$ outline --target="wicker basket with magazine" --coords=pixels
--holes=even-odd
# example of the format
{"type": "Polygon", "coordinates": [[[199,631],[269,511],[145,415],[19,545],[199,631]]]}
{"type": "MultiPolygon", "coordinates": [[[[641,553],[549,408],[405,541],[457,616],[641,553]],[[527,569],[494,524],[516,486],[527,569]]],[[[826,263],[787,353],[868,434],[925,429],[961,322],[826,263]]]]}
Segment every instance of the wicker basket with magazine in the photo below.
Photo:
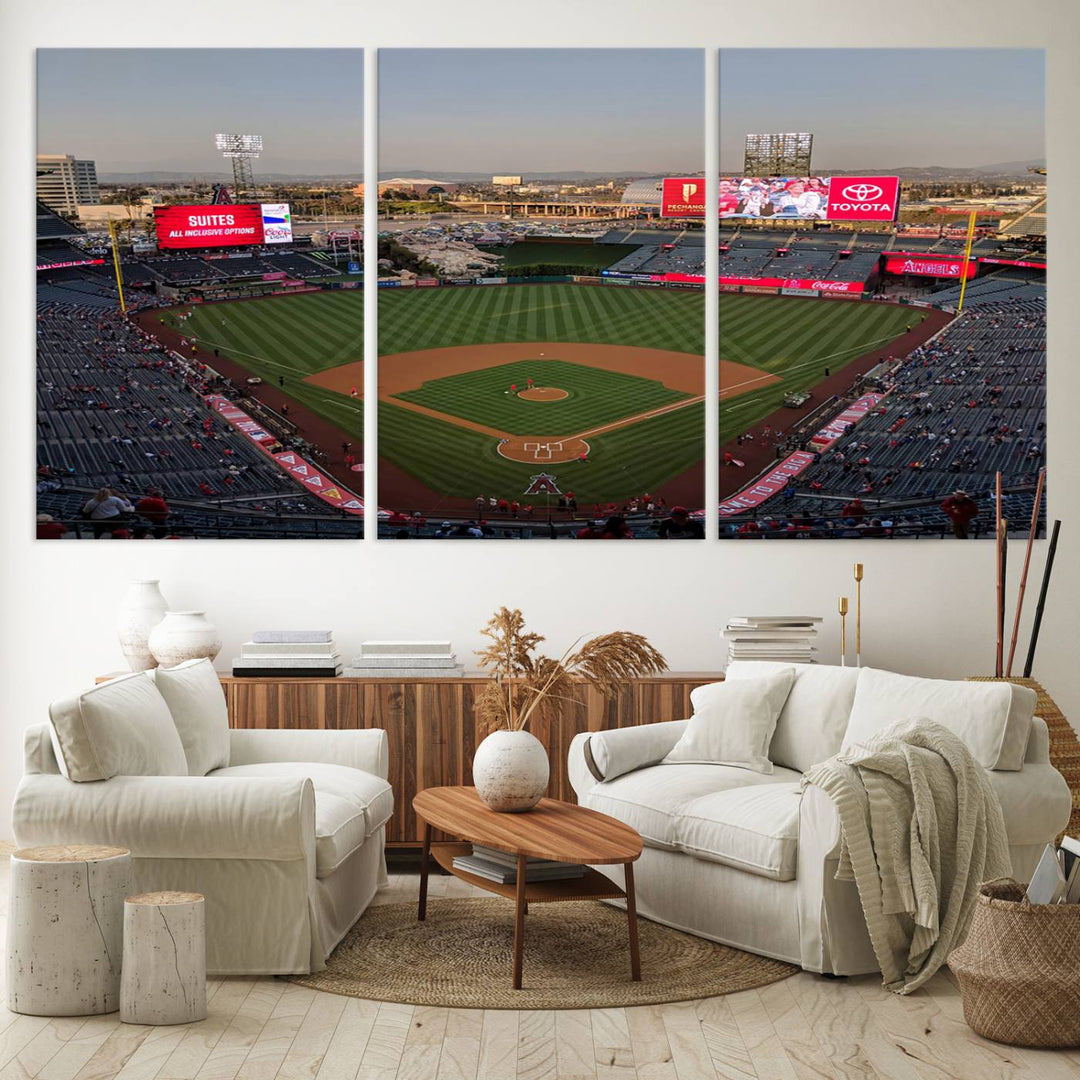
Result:
{"type": "Polygon", "coordinates": [[[980,890],[972,925],[964,944],[949,956],[949,965],[958,978],[962,992],[965,1019],[974,1031],[988,1039],[1012,1045],[1047,1048],[1080,1046],[1080,904],[1029,904],[1023,884],[1007,879],[985,883],[980,890]]]}

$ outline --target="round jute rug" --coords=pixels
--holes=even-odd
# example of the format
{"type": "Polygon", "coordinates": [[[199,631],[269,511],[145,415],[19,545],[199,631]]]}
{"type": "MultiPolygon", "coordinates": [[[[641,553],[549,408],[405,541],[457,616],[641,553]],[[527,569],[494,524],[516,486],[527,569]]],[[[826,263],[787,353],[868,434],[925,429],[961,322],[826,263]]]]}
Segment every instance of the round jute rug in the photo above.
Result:
{"type": "Polygon", "coordinates": [[[290,977],[291,981],[322,991],[375,1000],[461,1008],[560,1009],[603,1008],[679,1001],[727,994],[782,980],[799,970],[794,966],[697,938],[644,919],[638,920],[643,979],[631,982],[626,914],[596,900],[531,905],[526,918],[522,990],[511,990],[514,905],[496,898],[430,899],[426,922],[417,921],[415,904],[372,905],[329,958],[324,972],[290,977]]]}

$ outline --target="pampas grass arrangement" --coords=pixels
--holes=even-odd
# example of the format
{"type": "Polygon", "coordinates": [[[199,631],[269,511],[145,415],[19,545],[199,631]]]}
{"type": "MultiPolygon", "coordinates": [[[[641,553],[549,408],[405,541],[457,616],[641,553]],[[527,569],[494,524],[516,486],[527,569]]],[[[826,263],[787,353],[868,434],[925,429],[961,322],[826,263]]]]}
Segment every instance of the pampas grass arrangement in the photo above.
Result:
{"type": "Polygon", "coordinates": [[[658,673],[667,667],[664,657],[641,635],[620,631],[600,635],[583,642],[579,637],[557,660],[535,653],[545,637],[526,630],[522,612],[501,607],[481,632],[491,643],[477,654],[480,666],[492,673],[492,681],[486,685],[477,700],[476,714],[485,730],[523,730],[539,707],[552,699],[577,703],[571,694],[575,680],[581,680],[609,697],[623,681],[658,673]]]}

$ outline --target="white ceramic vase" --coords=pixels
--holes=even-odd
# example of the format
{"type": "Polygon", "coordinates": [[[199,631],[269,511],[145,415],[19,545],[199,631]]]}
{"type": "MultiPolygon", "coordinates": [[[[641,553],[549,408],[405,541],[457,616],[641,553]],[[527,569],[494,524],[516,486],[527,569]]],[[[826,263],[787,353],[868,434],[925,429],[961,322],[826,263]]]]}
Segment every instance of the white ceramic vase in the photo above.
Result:
{"type": "Polygon", "coordinates": [[[216,628],[207,620],[203,611],[167,611],[163,619],[150,633],[149,642],[150,650],[160,666],[169,668],[189,660],[207,658],[214,660],[221,650],[222,641],[216,628]]]}
{"type": "Polygon", "coordinates": [[[542,743],[527,731],[498,730],[487,736],[476,749],[473,761],[473,780],[480,798],[492,810],[503,812],[522,812],[531,809],[546,793],[549,777],[549,763],[547,753],[542,743]]]}
{"type": "Polygon", "coordinates": [[[131,581],[118,613],[116,625],[121,648],[129,668],[134,672],[155,668],[158,662],[151,653],[148,644],[149,633],[163,618],[168,606],[158,587],[159,583],[157,579],[131,581]]]}

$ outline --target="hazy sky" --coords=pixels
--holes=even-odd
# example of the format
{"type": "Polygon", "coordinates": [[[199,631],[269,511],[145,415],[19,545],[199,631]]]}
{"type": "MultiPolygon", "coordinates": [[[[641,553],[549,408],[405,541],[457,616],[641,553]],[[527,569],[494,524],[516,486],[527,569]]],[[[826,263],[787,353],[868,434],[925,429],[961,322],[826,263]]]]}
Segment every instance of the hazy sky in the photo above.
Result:
{"type": "Polygon", "coordinates": [[[265,148],[254,173],[342,173],[361,179],[363,155],[363,50],[301,49],[51,49],[38,51],[38,152],[66,153],[96,161],[98,173],[173,170],[197,172],[232,170],[214,147],[213,136],[219,132],[262,134],[265,148]]]}
{"type": "Polygon", "coordinates": [[[721,170],[741,170],[744,134],[753,132],[809,131],[814,133],[813,162],[819,168],[930,166],[975,166],[1044,157],[1044,51],[1027,49],[926,49],[853,49],[721,50],[720,62],[721,170]]]}
{"type": "Polygon", "coordinates": [[[527,173],[578,170],[614,173],[700,171],[704,166],[703,130],[704,54],[702,50],[594,49],[392,49],[379,52],[379,173],[419,168],[437,174],[454,172],[527,173]]]}

